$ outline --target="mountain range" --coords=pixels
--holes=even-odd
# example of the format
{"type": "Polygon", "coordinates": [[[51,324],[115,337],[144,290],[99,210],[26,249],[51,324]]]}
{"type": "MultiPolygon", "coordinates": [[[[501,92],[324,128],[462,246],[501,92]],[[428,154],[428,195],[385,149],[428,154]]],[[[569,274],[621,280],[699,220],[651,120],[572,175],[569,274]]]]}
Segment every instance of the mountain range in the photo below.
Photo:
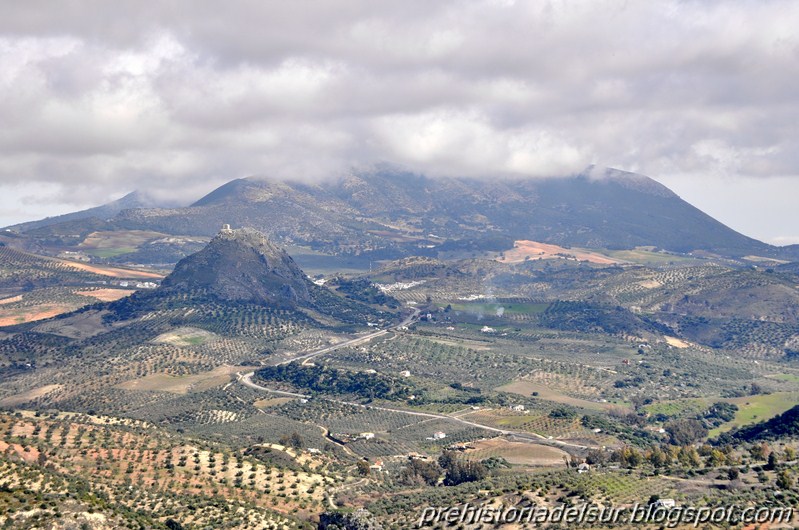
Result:
{"type": "Polygon", "coordinates": [[[158,200],[144,192],[137,190],[127,194],[119,199],[99,206],[75,212],[49,217],[39,220],[24,222],[13,226],[15,231],[24,232],[48,226],[87,219],[109,219],[126,209],[147,208],[165,206],[164,202],[158,200]]]}
{"type": "MultiPolygon", "coordinates": [[[[612,169],[591,169],[579,175],[565,178],[515,180],[484,180],[460,178],[435,178],[389,169],[381,169],[314,184],[253,178],[236,179],[216,189],[189,206],[177,208],[149,207],[140,194],[133,194],[111,204],[65,216],[12,226],[6,229],[48,246],[75,245],[75,239],[65,240],[66,234],[85,237],[96,232],[144,231],[173,236],[213,236],[222,224],[258,229],[282,245],[304,246],[325,254],[367,256],[371,259],[390,259],[411,255],[442,256],[448,252],[510,250],[515,240],[531,240],[560,246],[618,250],[645,246],[677,253],[708,253],[728,257],[757,256],[790,260],[799,258],[799,246],[775,247],[738,233],[681,199],[672,191],[648,177],[612,169]]],[[[162,261],[177,262],[174,251],[162,261]]]]}

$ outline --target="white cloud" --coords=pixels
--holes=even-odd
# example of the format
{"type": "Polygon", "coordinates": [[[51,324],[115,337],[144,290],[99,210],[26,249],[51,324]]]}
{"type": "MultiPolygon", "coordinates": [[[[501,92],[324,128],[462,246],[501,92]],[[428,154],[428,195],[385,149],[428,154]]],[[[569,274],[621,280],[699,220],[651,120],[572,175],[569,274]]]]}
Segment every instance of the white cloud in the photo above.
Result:
{"type": "Polygon", "coordinates": [[[88,0],[81,2],[53,2],[45,11],[26,1],[4,6],[0,35],[0,189],[20,180],[62,186],[69,200],[101,202],[125,188],[179,189],[194,194],[226,179],[252,174],[314,179],[339,174],[350,167],[385,161],[432,174],[496,175],[537,177],[571,173],[593,163],[674,179],[700,178],[710,186],[723,186],[725,178],[759,179],[780,176],[782,185],[797,190],[799,153],[799,4],[779,1],[635,2],[600,1],[434,2],[415,0],[387,4],[365,0],[220,3],[172,0],[142,7],[141,2],[88,0]]]}
{"type": "Polygon", "coordinates": [[[464,112],[452,109],[442,109],[423,114],[385,116],[376,121],[374,129],[377,143],[386,147],[386,157],[401,160],[412,168],[449,176],[492,176],[541,177],[572,174],[585,168],[588,156],[571,143],[559,137],[559,133],[530,127],[499,130],[478,111],[464,112]]]}

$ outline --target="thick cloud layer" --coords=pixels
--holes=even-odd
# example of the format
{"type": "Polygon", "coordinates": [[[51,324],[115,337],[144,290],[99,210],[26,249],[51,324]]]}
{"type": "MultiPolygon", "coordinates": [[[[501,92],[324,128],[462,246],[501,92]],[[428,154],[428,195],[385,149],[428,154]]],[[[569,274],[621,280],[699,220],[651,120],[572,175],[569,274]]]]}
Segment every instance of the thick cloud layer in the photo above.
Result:
{"type": "MultiPolygon", "coordinates": [[[[659,178],[678,189],[695,190],[699,178],[711,190],[728,180],[779,178],[796,192],[799,164],[799,3],[786,1],[609,1],[541,2],[485,1],[322,2],[100,1],[4,2],[0,28],[0,191],[8,197],[37,196],[44,207],[97,203],[137,187],[194,197],[231,178],[252,174],[309,179],[331,177],[359,166],[386,161],[430,174],[520,178],[565,175],[595,164],[637,171],[659,178]]],[[[794,217],[794,233],[772,230],[771,238],[799,235],[794,217]]]]}

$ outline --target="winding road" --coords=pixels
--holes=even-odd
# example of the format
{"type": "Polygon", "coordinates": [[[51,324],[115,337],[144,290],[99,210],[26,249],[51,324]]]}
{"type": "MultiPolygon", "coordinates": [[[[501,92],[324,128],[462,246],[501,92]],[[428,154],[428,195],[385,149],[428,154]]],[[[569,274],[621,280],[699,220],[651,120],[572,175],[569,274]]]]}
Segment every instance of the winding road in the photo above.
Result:
{"type": "MultiPolygon", "coordinates": [[[[328,397],[324,397],[327,401],[374,410],[378,410],[432,419],[438,419],[455,422],[471,427],[477,428],[500,435],[512,436],[522,441],[539,444],[583,450],[588,449],[595,449],[599,447],[577,444],[548,438],[535,433],[517,431],[501,429],[484,425],[464,419],[458,416],[371,405],[367,405],[328,397]]],[[[279,365],[300,361],[304,364],[316,357],[343,348],[362,344],[385,335],[394,330],[409,326],[417,319],[420,313],[419,309],[414,309],[413,313],[409,315],[400,323],[392,327],[380,330],[311,352],[295,356],[280,362],[279,365]]],[[[282,396],[306,399],[311,399],[311,395],[268,388],[253,382],[254,370],[246,373],[236,372],[237,382],[252,389],[282,396]]]]}
{"type": "Polygon", "coordinates": [[[409,326],[417,319],[420,313],[419,309],[414,308],[412,313],[405,318],[402,322],[392,327],[380,330],[330,346],[306,354],[298,355],[289,359],[280,362],[279,365],[283,365],[298,361],[302,361],[303,364],[316,357],[345,347],[354,346],[368,342],[378,337],[383,336],[394,330],[409,326]]]}

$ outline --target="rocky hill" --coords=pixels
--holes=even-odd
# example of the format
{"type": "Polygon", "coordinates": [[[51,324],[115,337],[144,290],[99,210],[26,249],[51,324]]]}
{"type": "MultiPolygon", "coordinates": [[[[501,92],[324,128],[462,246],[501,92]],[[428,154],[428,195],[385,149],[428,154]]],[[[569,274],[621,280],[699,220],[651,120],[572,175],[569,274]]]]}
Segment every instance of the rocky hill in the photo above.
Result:
{"type": "Polygon", "coordinates": [[[204,249],[181,260],[170,275],[162,282],[161,289],[168,291],[205,291],[222,300],[251,302],[282,306],[308,305],[312,302],[311,292],[312,284],[290,256],[261,233],[251,229],[234,230],[225,227],[204,249]]]}

